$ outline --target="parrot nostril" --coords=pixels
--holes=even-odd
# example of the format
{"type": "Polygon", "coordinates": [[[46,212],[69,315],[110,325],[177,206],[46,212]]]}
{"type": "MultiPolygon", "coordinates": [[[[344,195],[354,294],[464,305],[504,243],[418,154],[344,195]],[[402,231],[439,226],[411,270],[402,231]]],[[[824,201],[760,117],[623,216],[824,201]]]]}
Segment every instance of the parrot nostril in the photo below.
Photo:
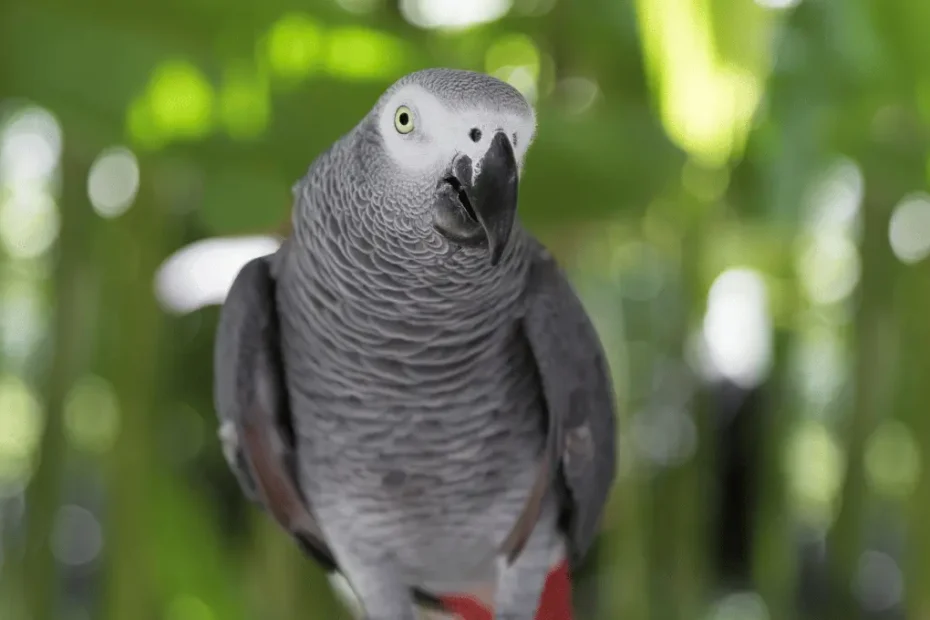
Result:
{"type": "Polygon", "coordinates": [[[470,130],[469,135],[472,141],[477,143],[481,139],[482,133],[480,129],[476,127],[470,130]]]}

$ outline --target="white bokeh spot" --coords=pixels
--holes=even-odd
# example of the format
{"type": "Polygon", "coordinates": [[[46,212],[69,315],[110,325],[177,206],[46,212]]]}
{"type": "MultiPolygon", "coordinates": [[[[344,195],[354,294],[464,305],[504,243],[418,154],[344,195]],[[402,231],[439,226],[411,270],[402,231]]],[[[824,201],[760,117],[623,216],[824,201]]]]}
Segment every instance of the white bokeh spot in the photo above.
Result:
{"type": "Polygon", "coordinates": [[[58,208],[52,196],[42,188],[34,185],[27,185],[8,193],[0,199],[0,240],[10,256],[25,259],[38,257],[47,251],[57,238],[60,226],[60,218],[58,208]]]}
{"type": "Polygon", "coordinates": [[[755,0],[758,5],[765,8],[783,10],[794,7],[800,4],[801,0],[755,0]]]}
{"type": "Polygon", "coordinates": [[[87,191],[89,199],[95,211],[103,217],[110,218],[119,216],[130,207],[138,191],[140,179],[140,173],[137,158],[130,149],[123,147],[112,147],[103,151],[92,164],[88,177],[87,191]]]}
{"type": "Polygon", "coordinates": [[[181,314],[191,312],[204,306],[222,303],[242,267],[252,259],[275,252],[280,245],[280,241],[272,237],[257,236],[250,237],[210,238],[193,243],[177,251],[162,264],[156,274],[155,287],[158,300],[167,310],[181,314]]]}
{"type": "Polygon", "coordinates": [[[711,287],[708,297],[707,308],[703,323],[703,343],[706,362],[711,365],[715,374],[720,375],[742,387],[748,388],[759,384],[769,372],[772,353],[772,327],[766,286],[760,274],[750,269],[731,269],[720,274],[711,287]]]}
{"type": "Polygon", "coordinates": [[[807,241],[798,258],[796,267],[800,281],[808,298],[817,305],[828,305],[843,301],[854,291],[860,280],[861,267],[858,249],[851,238],[847,234],[837,231],[823,231],[817,233],[807,241]]]}
{"type": "Polygon", "coordinates": [[[511,8],[513,0],[401,0],[400,10],[404,18],[413,25],[423,28],[432,29],[462,29],[484,23],[495,21],[505,16],[511,8]]]}
{"type": "Polygon", "coordinates": [[[930,195],[923,193],[906,196],[894,209],[889,222],[889,240],[892,250],[897,258],[903,262],[909,264],[917,263],[930,255],[930,195]]]}
{"type": "Polygon", "coordinates": [[[856,575],[854,579],[853,590],[864,608],[871,612],[879,612],[888,610],[898,605],[902,602],[904,590],[904,576],[895,559],[885,553],[873,550],[864,552],[860,558],[856,575]]]}
{"type": "Polygon", "coordinates": [[[749,592],[733,592],[726,595],[716,602],[709,615],[709,620],[770,620],[770,615],[767,607],[760,594],[749,592]]]}
{"type": "Polygon", "coordinates": [[[14,113],[7,121],[0,134],[0,184],[8,187],[47,181],[56,169],[60,158],[62,146],[62,132],[57,119],[48,111],[40,107],[28,106],[14,113]]]}
{"type": "Polygon", "coordinates": [[[56,559],[63,564],[71,566],[78,566],[90,563],[99,556],[103,546],[103,531],[99,520],[89,511],[82,507],[74,505],[66,505],[59,510],[55,519],[51,540],[52,552],[56,559]]]}

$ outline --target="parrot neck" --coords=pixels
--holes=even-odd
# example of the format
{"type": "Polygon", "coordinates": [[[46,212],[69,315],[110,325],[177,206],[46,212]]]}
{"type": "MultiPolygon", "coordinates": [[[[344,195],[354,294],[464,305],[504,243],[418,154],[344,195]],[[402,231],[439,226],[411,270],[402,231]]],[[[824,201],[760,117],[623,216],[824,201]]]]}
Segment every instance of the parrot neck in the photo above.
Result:
{"type": "Polygon", "coordinates": [[[486,250],[453,247],[444,240],[415,240],[399,235],[382,234],[371,239],[357,232],[335,235],[322,233],[340,228],[365,230],[365,226],[347,219],[324,219],[295,231],[293,250],[303,258],[297,261],[299,270],[316,285],[344,296],[348,295],[379,302],[402,295],[416,298],[415,307],[436,303],[447,309],[448,302],[454,302],[456,307],[468,309],[472,305],[502,304],[520,298],[530,263],[530,253],[522,231],[515,230],[511,243],[498,265],[491,265],[486,250]]]}
{"type": "Polygon", "coordinates": [[[347,205],[336,208],[315,208],[325,203],[317,184],[306,183],[301,190],[303,197],[295,210],[292,249],[302,256],[301,269],[321,284],[338,291],[348,287],[377,299],[399,291],[416,289],[418,293],[440,301],[454,297],[458,303],[469,299],[486,304],[502,297],[511,297],[522,290],[531,257],[528,235],[517,220],[508,245],[498,265],[491,265],[487,248],[469,248],[452,244],[433,229],[431,221],[412,218],[406,219],[388,205],[377,205],[377,197],[357,191],[347,205]]]}

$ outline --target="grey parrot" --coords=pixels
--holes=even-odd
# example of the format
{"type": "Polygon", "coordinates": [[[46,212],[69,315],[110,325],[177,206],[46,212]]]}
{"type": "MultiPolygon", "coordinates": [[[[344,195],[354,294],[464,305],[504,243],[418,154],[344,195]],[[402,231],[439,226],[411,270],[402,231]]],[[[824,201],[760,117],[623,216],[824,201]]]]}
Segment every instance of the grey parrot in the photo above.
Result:
{"type": "Polygon", "coordinates": [[[368,620],[413,620],[418,604],[439,604],[438,592],[463,592],[491,582],[496,619],[534,620],[553,555],[561,544],[574,567],[583,558],[596,535],[615,474],[615,397],[604,352],[588,316],[558,264],[517,218],[518,186],[526,153],[536,135],[535,111],[515,88],[486,74],[450,69],[429,69],[409,74],[392,85],[359,124],[318,157],[294,188],[292,231],[276,253],[252,260],[239,273],[221,310],[215,350],[214,394],[224,452],[245,493],[264,508],[306,552],[348,581],[368,620]]]}

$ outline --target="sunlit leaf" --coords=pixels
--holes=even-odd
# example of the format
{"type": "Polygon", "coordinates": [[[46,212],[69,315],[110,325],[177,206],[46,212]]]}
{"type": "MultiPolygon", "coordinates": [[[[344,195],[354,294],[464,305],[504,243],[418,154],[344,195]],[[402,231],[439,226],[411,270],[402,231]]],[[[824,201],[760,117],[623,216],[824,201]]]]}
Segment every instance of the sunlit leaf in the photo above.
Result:
{"type": "MultiPolygon", "coordinates": [[[[718,12],[713,11],[709,0],[639,0],[636,4],[651,85],[663,123],[672,140],[695,157],[710,165],[721,165],[735,155],[741,154],[751,120],[760,99],[768,68],[768,54],[753,53],[758,41],[752,37],[753,47],[746,51],[753,62],[734,62],[728,39],[732,32],[758,34],[770,32],[765,26],[771,15],[752,3],[744,0],[715,0],[718,12]],[[729,14],[734,11],[743,18],[713,21],[716,14],[729,14]]],[[[744,60],[748,55],[742,52],[739,57],[744,60]]]]}
{"type": "Polygon", "coordinates": [[[277,75],[290,80],[306,77],[321,63],[324,49],[324,30],[320,23],[311,16],[299,13],[291,13],[284,16],[274,23],[264,42],[264,50],[271,69],[277,75]]]}
{"type": "Polygon", "coordinates": [[[148,89],[152,118],[159,129],[172,137],[187,138],[198,138],[207,134],[212,127],[215,95],[212,87],[200,70],[190,63],[182,61],[169,61],[159,65],[154,71],[148,89]]]}
{"type": "Polygon", "coordinates": [[[267,78],[263,76],[254,68],[247,65],[236,64],[227,68],[224,75],[224,79],[219,91],[219,114],[226,131],[231,137],[239,139],[255,138],[265,131],[270,121],[271,113],[271,94],[267,78]]]}
{"type": "Polygon", "coordinates": [[[334,75],[347,79],[383,79],[398,75],[409,62],[409,50],[402,40],[388,33],[359,27],[337,28],[329,32],[326,59],[327,70],[334,75]]]}

